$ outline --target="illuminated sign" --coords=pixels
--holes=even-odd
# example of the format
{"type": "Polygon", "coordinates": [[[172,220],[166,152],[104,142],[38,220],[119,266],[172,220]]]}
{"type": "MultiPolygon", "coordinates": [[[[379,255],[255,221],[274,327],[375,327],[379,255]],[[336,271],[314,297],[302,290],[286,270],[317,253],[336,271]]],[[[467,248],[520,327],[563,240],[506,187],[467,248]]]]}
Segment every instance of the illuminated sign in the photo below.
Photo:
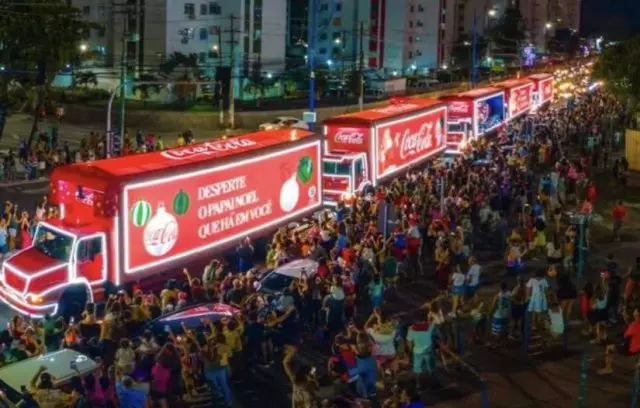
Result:
{"type": "Polygon", "coordinates": [[[320,141],[315,141],[270,154],[194,172],[128,185],[124,189],[123,199],[124,231],[123,231],[125,273],[133,273],[170,262],[238,240],[267,228],[276,226],[287,220],[295,218],[321,205],[321,154],[320,141]]]}
{"type": "Polygon", "coordinates": [[[377,174],[379,178],[395,173],[440,151],[446,147],[447,115],[446,108],[442,107],[431,111],[425,112],[382,124],[376,127],[377,141],[377,174]]]}

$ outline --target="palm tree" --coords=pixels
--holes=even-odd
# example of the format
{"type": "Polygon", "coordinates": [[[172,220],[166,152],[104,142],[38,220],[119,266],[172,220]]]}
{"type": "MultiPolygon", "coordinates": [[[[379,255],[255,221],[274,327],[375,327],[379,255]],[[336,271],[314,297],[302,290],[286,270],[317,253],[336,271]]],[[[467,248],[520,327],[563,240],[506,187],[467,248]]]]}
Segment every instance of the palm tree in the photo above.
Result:
{"type": "Polygon", "coordinates": [[[146,106],[147,100],[150,98],[151,94],[159,94],[163,86],[159,84],[153,84],[149,82],[157,82],[158,80],[155,75],[145,74],[141,74],[136,82],[132,88],[134,93],[138,94],[143,103],[143,106],[146,106]]]}
{"type": "MultiPolygon", "coordinates": [[[[198,62],[198,57],[196,53],[186,54],[175,52],[169,56],[165,62],[160,65],[160,72],[167,76],[172,76],[180,81],[193,81],[201,77],[201,68],[198,62]]],[[[177,98],[184,102],[191,100],[195,100],[197,90],[197,86],[183,83],[176,85],[175,90],[177,98]]]]}
{"type": "Polygon", "coordinates": [[[74,74],[73,83],[74,86],[86,88],[90,85],[94,87],[98,86],[98,79],[96,74],[92,71],[82,71],[74,74]]]}
{"type": "Polygon", "coordinates": [[[272,85],[266,83],[261,79],[252,80],[244,85],[243,90],[245,92],[253,95],[256,100],[256,106],[260,107],[260,101],[265,95],[267,91],[272,85]]]}

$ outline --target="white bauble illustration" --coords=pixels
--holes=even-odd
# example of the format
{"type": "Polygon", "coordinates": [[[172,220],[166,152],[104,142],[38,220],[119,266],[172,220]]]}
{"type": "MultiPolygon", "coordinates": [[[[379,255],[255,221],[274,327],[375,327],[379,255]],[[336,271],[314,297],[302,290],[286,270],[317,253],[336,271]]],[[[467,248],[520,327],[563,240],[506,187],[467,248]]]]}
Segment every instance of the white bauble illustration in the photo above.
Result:
{"type": "Polygon", "coordinates": [[[171,214],[167,212],[163,203],[160,203],[156,213],[148,222],[145,228],[143,238],[143,242],[146,252],[153,256],[159,257],[168,253],[174,246],[177,241],[178,235],[178,224],[176,218],[171,214]]]}
{"type": "Polygon", "coordinates": [[[281,188],[280,197],[280,206],[283,212],[291,212],[296,206],[298,202],[300,194],[300,188],[296,178],[295,174],[285,181],[281,188]]]}

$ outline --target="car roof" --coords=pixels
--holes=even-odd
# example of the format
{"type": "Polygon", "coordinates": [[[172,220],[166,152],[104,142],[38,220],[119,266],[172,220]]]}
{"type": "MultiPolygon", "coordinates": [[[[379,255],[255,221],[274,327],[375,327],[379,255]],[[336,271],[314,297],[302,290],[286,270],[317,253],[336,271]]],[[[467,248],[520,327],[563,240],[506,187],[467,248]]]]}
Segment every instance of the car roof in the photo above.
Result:
{"type": "Polygon", "coordinates": [[[190,306],[162,316],[157,319],[157,322],[161,323],[168,323],[176,321],[183,321],[191,319],[197,319],[208,318],[214,321],[223,317],[232,317],[240,311],[237,308],[223,303],[203,303],[190,306]]]}
{"type": "Polygon", "coordinates": [[[44,354],[11,364],[4,367],[0,368],[0,381],[4,386],[8,386],[14,392],[20,393],[22,385],[28,386],[31,379],[41,366],[47,366],[47,372],[54,378],[54,385],[59,386],[66,383],[79,373],[71,369],[71,362],[75,361],[77,368],[81,375],[85,375],[98,369],[99,365],[89,357],[71,349],[62,349],[54,352],[44,354]]]}
{"type": "Polygon", "coordinates": [[[318,266],[318,262],[310,259],[301,259],[290,262],[275,269],[275,270],[272,272],[291,277],[300,277],[302,269],[304,269],[311,274],[315,274],[317,270],[318,266]]]}

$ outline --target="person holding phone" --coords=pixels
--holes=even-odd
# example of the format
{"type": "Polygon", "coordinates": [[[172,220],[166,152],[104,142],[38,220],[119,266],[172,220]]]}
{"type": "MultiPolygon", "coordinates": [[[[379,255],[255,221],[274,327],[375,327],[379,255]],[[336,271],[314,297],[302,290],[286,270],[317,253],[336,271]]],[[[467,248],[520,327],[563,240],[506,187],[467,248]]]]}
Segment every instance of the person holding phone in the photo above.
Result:
{"type": "Polygon", "coordinates": [[[32,378],[28,390],[33,396],[33,398],[41,408],[54,408],[62,406],[67,407],[73,406],[78,399],[79,395],[75,391],[71,393],[67,393],[55,388],[53,383],[54,379],[47,371],[47,366],[41,366],[32,378]]]}

